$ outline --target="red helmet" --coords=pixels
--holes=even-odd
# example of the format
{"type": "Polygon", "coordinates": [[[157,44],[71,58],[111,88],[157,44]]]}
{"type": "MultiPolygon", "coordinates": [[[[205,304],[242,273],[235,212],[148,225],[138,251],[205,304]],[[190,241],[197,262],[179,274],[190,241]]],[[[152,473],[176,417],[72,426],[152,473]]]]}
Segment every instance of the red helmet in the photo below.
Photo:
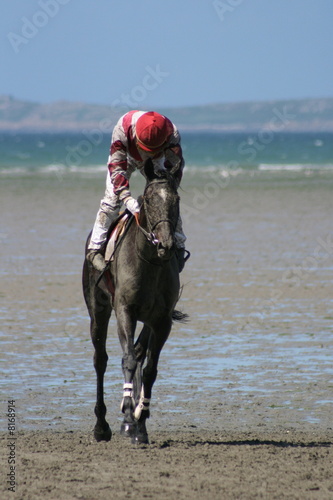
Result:
{"type": "Polygon", "coordinates": [[[162,115],[156,112],[151,111],[145,113],[139,117],[136,123],[136,136],[140,148],[149,152],[153,152],[161,149],[166,141],[169,134],[168,120],[162,115]]]}

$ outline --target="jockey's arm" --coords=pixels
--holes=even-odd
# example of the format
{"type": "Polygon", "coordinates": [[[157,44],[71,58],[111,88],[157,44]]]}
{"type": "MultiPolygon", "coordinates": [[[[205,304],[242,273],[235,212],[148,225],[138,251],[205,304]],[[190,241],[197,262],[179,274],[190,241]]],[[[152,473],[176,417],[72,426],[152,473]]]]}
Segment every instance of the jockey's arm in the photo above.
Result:
{"type": "Polygon", "coordinates": [[[108,169],[110,174],[114,192],[119,198],[122,201],[130,196],[129,182],[127,172],[128,165],[127,152],[127,140],[122,127],[119,122],[118,122],[113,131],[110,150],[110,154],[108,160],[108,169]]]}

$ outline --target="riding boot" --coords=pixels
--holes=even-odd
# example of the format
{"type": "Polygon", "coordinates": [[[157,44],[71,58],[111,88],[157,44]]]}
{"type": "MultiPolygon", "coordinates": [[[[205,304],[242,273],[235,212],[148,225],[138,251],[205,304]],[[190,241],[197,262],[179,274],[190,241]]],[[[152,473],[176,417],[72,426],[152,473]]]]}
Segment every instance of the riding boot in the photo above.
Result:
{"type": "Polygon", "coordinates": [[[92,250],[88,250],[86,257],[87,260],[92,263],[93,266],[96,270],[101,272],[104,271],[106,264],[105,260],[103,256],[98,249],[90,249],[92,250]]]}
{"type": "Polygon", "coordinates": [[[186,262],[190,256],[190,252],[186,250],[185,249],[185,245],[186,237],[183,230],[181,216],[179,215],[176,227],[175,234],[176,250],[176,254],[178,261],[179,274],[182,271],[184,267],[186,262]],[[187,254],[185,258],[185,253],[187,254]]]}
{"type": "Polygon", "coordinates": [[[112,223],[117,217],[119,213],[119,204],[111,206],[102,200],[96,219],[91,236],[86,257],[87,260],[92,263],[93,267],[97,270],[101,272],[105,269],[106,264],[103,253],[107,239],[108,231],[112,223]]]}
{"type": "Polygon", "coordinates": [[[182,220],[180,215],[179,215],[175,230],[175,241],[177,249],[180,249],[185,248],[185,242],[187,238],[186,237],[183,230],[182,224],[182,220]]]}

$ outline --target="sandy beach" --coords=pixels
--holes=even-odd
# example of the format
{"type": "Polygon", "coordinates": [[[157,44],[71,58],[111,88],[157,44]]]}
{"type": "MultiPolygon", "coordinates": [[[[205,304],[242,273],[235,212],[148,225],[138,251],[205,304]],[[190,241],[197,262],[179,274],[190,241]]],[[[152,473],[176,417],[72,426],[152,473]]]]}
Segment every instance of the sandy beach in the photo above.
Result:
{"type": "MultiPolygon", "coordinates": [[[[6,451],[9,439],[15,438],[15,492],[9,491],[5,476],[10,472],[7,460],[1,463],[0,495],[5,499],[83,499],[88,500],[133,498],[186,499],[333,499],[332,349],[333,345],[333,292],[332,175],[324,172],[265,173],[204,179],[188,172],[184,178],[181,195],[184,226],[192,256],[181,276],[184,287],[179,307],[191,316],[188,324],[175,326],[162,354],[153,394],[151,417],[148,424],[151,445],[137,449],[119,435],[121,416],[119,409],[122,387],[121,352],[115,329],[115,317],[111,319],[108,343],[109,360],[105,388],[108,419],[114,434],[111,443],[97,443],[93,441],[95,383],[88,317],[81,292],[81,272],[85,240],[92,226],[104,188],[104,175],[55,174],[0,177],[1,228],[0,239],[2,370],[1,449],[6,451]],[[7,430],[8,401],[15,401],[15,431],[12,437],[7,430]]],[[[134,195],[142,190],[142,181],[137,176],[133,180],[134,195]]]]}

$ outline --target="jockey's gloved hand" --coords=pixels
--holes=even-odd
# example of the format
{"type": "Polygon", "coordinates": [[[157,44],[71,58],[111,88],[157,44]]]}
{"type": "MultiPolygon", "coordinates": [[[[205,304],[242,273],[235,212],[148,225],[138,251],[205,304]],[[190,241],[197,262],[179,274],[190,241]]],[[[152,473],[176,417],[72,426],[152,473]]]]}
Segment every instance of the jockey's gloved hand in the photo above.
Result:
{"type": "Polygon", "coordinates": [[[130,196],[123,200],[124,204],[129,211],[134,215],[134,214],[139,212],[140,211],[140,207],[139,204],[136,199],[130,196]]]}

